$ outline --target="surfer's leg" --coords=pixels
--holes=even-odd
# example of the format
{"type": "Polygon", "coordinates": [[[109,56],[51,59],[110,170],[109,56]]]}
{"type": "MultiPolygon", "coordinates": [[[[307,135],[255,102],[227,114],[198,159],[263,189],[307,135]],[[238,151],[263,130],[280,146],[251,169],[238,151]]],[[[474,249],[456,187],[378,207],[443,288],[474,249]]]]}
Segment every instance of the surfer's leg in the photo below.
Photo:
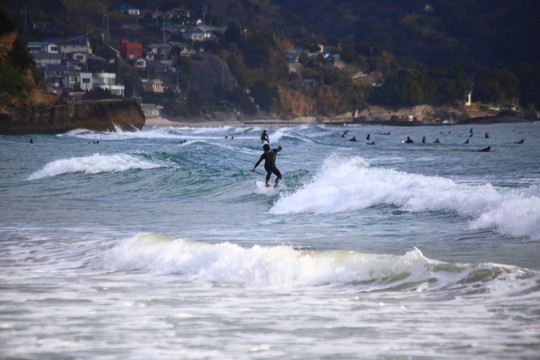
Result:
{"type": "Polygon", "coordinates": [[[282,178],[282,175],[277,167],[274,167],[273,172],[277,177],[275,182],[275,186],[277,186],[279,182],[282,178]]]}
{"type": "Polygon", "coordinates": [[[266,180],[266,185],[268,188],[269,184],[269,181],[272,174],[272,171],[270,170],[265,170],[267,171],[266,180]]]}

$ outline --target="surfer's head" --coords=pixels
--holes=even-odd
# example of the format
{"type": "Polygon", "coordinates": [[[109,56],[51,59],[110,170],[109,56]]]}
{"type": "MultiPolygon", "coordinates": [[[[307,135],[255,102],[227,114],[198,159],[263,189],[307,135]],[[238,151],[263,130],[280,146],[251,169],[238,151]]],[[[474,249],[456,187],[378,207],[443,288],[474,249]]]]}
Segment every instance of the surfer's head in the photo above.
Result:
{"type": "Polygon", "coordinates": [[[270,150],[270,148],[269,144],[264,144],[263,146],[263,150],[266,151],[270,150]]]}

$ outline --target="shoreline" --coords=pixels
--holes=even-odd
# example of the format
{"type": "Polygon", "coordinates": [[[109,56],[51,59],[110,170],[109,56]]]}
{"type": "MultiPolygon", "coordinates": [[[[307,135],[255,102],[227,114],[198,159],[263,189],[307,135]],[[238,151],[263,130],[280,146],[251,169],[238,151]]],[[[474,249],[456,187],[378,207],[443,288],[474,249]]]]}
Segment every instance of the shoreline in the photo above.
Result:
{"type": "Polygon", "coordinates": [[[360,121],[351,119],[348,121],[344,118],[321,119],[312,117],[297,118],[293,120],[281,119],[253,119],[241,120],[237,119],[205,120],[187,120],[175,121],[160,117],[147,118],[143,127],[223,127],[227,126],[240,127],[264,127],[268,128],[275,127],[282,127],[298,125],[311,125],[318,124],[343,126],[350,125],[366,125],[399,126],[413,127],[424,126],[440,126],[486,124],[510,123],[519,122],[535,122],[539,119],[528,119],[520,117],[511,117],[505,116],[501,117],[493,116],[472,118],[457,122],[398,121],[380,121],[375,120],[371,121],[360,121]]]}
{"type": "MultiPolygon", "coordinates": [[[[239,126],[274,127],[308,124],[332,124],[332,121],[321,121],[311,117],[299,118],[293,120],[273,119],[257,119],[241,120],[237,119],[217,120],[187,120],[175,121],[160,117],[154,117],[150,118],[147,118],[144,127],[151,127],[159,126],[168,127],[177,127],[181,126],[198,127],[239,126]]],[[[344,124],[343,120],[335,123],[338,124],[344,124]]]]}

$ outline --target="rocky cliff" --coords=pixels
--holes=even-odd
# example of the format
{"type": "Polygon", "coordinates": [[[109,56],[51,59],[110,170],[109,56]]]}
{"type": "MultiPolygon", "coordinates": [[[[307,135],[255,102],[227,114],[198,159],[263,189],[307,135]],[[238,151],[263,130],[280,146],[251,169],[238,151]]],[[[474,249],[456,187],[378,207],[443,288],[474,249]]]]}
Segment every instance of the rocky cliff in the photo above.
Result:
{"type": "Polygon", "coordinates": [[[133,100],[101,100],[99,101],[77,101],[61,104],[37,106],[5,107],[0,110],[0,134],[9,135],[32,134],[57,134],[76,129],[87,129],[97,131],[114,131],[116,127],[126,131],[141,130],[145,123],[145,118],[139,104],[133,100]]]}
{"type": "Polygon", "coordinates": [[[378,106],[371,106],[366,109],[356,113],[354,117],[354,122],[400,125],[419,125],[430,124],[457,123],[469,119],[469,117],[464,109],[445,107],[434,107],[427,105],[421,105],[409,108],[391,109],[378,106]]]}
{"type": "Polygon", "coordinates": [[[141,129],[145,123],[145,118],[140,106],[136,101],[126,100],[115,100],[63,102],[59,96],[41,89],[38,86],[40,78],[33,61],[22,44],[18,43],[19,28],[17,24],[9,19],[0,8],[0,134],[56,134],[79,128],[101,131],[114,131],[116,127],[126,130],[132,130],[141,129]]]}

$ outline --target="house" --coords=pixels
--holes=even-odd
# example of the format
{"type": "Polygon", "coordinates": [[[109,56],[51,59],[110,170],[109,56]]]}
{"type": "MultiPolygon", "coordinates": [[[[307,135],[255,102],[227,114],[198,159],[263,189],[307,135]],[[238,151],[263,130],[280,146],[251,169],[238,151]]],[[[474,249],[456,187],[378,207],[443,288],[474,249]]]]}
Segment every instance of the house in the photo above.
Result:
{"type": "Polygon", "coordinates": [[[166,31],[170,34],[177,35],[181,35],[185,33],[188,29],[185,25],[181,24],[175,24],[168,22],[164,22],[162,27],[162,31],[166,31]]]}
{"type": "Polygon", "coordinates": [[[196,52],[192,47],[187,44],[183,42],[170,41],[169,43],[172,47],[174,49],[178,49],[180,53],[180,55],[185,56],[190,56],[194,54],[196,54],[196,52]]]}
{"type": "Polygon", "coordinates": [[[345,64],[342,60],[340,55],[339,54],[335,54],[327,53],[323,58],[324,61],[326,65],[331,66],[338,69],[343,69],[345,68],[345,64]]]}
{"type": "Polygon", "coordinates": [[[298,62],[300,57],[303,53],[308,54],[308,50],[300,46],[296,45],[291,48],[285,51],[285,55],[289,60],[289,61],[294,63],[298,62]]]}
{"type": "Polygon", "coordinates": [[[33,54],[36,53],[46,53],[57,54],[61,51],[60,50],[59,46],[55,43],[51,42],[29,42],[27,48],[29,53],[33,54]]]}
{"type": "Polygon", "coordinates": [[[170,44],[157,44],[156,43],[148,45],[148,50],[146,56],[147,60],[165,60],[170,59],[172,47],[170,44]]]}
{"type": "Polygon", "coordinates": [[[60,48],[60,52],[64,54],[68,53],[79,52],[90,54],[92,53],[89,41],[86,37],[78,37],[59,41],[58,44],[60,48]]]}
{"type": "Polygon", "coordinates": [[[91,91],[93,88],[93,78],[92,73],[81,72],[80,74],[79,72],[79,80],[80,88],[85,91],[91,91]]]}
{"type": "Polygon", "coordinates": [[[50,65],[61,65],[62,61],[61,57],[59,53],[50,53],[42,52],[40,53],[35,53],[31,54],[34,59],[35,62],[38,69],[43,68],[50,65]]]}
{"type": "Polygon", "coordinates": [[[142,79],[141,82],[142,80],[143,87],[145,91],[155,93],[164,93],[164,84],[162,80],[160,79],[142,79]]]}
{"type": "Polygon", "coordinates": [[[364,73],[360,71],[352,76],[352,80],[357,83],[361,84],[368,85],[375,87],[379,87],[383,86],[384,82],[384,78],[382,73],[378,71],[372,71],[371,73],[367,74],[364,73]]]}
{"type": "Polygon", "coordinates": [[[204,38],[205,40],[204,33],[199,29],[195,28],[193,29],[187,30],[183,35],[186,40],[193,41],[193,42],[198,41],[204,41],[204,38]]]}
{"type": "Polygon", "coordinates": [[[185,31],[183,35],[185,40],[196,41],[204,41],[211,40],[215,39],[215,33],[224,33],[226,30],[226,28],[219,28],[206,25],[200,25],[195,28],[191,29],[185,31]]]}
{"type": "Polygon", "coordinates": [[[174,69],[169,66],[159,61],[147,61],[147,65],[149,72],[154,73],[159,73],[163,74],[166,73],[174,71],[172,70],[174,69]]]}
{"type": "Polygon", "coordinates": [[[60,33],[64,31],[65,30],[48,22],[44,21],[37,20],[33,22],[32,26],[33,30],[50,33],[60,33]]]}
{"type": "Polygon", "coordinates": [[[116,12],[130,15],[135,16],[139,16],[140,14],[140,9],[130,4],[125,3],[120,6],[113,9],[114,12],[116,12]]]}
{"type": "Polygon", "coordinates": [[[124,97],[125,86],[116,84],[116,73],[107,73],[104,72],[100,73],[92,73],[93,88],[99,87],[99,88],[110,91],[114,95],[124,97]]]}
{"type": "Polygon", "coordinates": [[[140,57],[142,58],[138,58],[135,62],[135,64],[134,64],[137,69],[143,71],[147,69],[147,63],[148,63],[147,59],[140,57]]]}
{"type": "Polygon", "coordinates": [[[142,57],[143,53],[142,52],[142,44],[135,42],[130,42],[126,39],[121,39],[120,51],[123,57],[128,60],[134,60],[140,57],[142,57]]]}
{"type": "Polygon", "coordinates": [[[79,72],[74,68],[70,66],[62,65],[47,65],[42,70],[43,74],[43,78],[49,91],[59,94],[66,92],[71,89],[77,88],[79,85],[79,72]]]}
{"type": "Polygon", "coordinates": [[[184,25],[190,22],[190,12],[187,10],[180,8],[174,8],[174,9],[167,11],[166,15],[165,15],[168,20],[173,21],[176,23],[184,25]]]}

